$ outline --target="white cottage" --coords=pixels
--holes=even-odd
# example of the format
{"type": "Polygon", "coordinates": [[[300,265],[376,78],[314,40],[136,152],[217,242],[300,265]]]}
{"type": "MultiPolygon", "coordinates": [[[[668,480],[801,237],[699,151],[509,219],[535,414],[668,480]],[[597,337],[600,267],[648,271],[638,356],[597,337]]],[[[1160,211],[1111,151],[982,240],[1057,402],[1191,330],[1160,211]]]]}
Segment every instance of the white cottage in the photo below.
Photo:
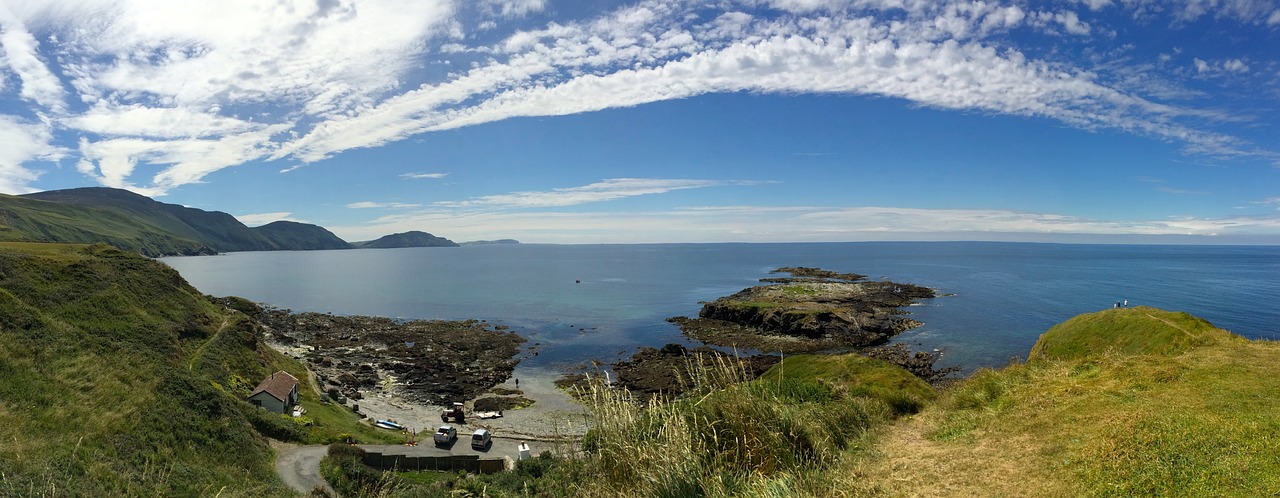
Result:
{"type": "Polygon", "coordinates": [[[284,414],[289,412],[293,406],[297,404],[298,390],[298,380],[287,372],[281,371],[273,374],[261,382],[248,398],[249,402],[273,412],[284,414]]]}

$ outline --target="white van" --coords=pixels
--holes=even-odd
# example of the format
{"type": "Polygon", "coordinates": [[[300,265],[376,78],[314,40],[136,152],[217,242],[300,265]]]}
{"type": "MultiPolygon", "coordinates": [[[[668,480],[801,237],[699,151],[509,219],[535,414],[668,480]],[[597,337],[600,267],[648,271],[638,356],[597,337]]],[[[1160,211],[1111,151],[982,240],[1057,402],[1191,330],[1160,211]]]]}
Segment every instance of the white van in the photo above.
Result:
{"type": "Polygon", "coordinates": [[[488,448],[491,443],[491,437],[490,432],[484,429],[478,429],[472,434],[471,445],[473,449],[482,450],[488,448]]]}

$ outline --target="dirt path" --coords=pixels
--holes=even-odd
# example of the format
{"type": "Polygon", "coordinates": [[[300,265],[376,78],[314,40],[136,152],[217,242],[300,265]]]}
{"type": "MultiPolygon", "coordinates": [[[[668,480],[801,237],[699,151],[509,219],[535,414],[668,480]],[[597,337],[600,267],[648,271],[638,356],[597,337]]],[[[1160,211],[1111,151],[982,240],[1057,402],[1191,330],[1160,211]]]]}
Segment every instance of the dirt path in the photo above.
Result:
{"type": "Polygon", "coordinates": [[[230,319],[225,317],[215,333],[205,340],[190,357],[188,368],[190,370],[194,370],[195,363],[200,359],[209,343],[217,339],[226,329],[230,323],[230,319]]]}
{"type": "Polygon", "coordinates": [[[319,485],[331,494],[335,493],[319,473],[320,460],[327,454],[327,446],[320,445],[312,446],[300,446],[280,442],[272,441],[272,446],[276,453],[275,471],[287,486],[303,494],[308,494],[319,485]]]}
{"type": "Polygon", "coordinates": [[[1171,321],[1167,319],[1160,317],[1156,317],[1149,313],[1144,313],[1147,317],[1165,324],[1173,328],[1183,332],[1186,336],[1194,336],[1191,332],[1171,321]]]}

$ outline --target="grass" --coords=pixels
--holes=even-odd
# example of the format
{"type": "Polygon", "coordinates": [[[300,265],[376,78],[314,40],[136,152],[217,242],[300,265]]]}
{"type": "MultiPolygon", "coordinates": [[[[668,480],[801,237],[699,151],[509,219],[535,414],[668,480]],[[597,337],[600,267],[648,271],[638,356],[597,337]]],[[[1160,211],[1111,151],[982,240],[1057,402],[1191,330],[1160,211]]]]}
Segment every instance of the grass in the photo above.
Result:
{"type": "MultiPolygon", "coordinates": [[[[1150,320],[1145,314],[1169,319],[1156,321],[1171,329],[1147,328],[1143,331],[1182,345],[1199,344],[1173,355],[1173,348],[1150,343],[1137,355],[1125,347],[1103,346],[1100,353],[1037,357],[1035,361],[977,373],[946,392],[918,417],[885,430],[873,456],[845,461],[835,486],[862,495],[997,496],[1274,496],[1280,489],[1280,387],[1280,343],[1241,340],[1221,330],[1205,331],[1211,342],[1183,341],[1188,324],[1202,324],[1198,319],[1147,308],[1102,314],[1118,321],[1112,327],[1088,314],[1056,332],[1068,332],[1081,344],[1099,345],[1109,342],[1069,328],[1082,324],[1108,338],[1150,320]]],[[[1121,337],[1122,345],[1139,344],[1121,337]]]]}
{"type": "Polygon", "coordinates": [[[287,496],[291,494],[276,477],[265,435],[302,442],[328,442],[348,433],[369,442],[388,442],[387,436],[359,424],[356,416],[342,409],[320,404],[302,365],[262,345],[254,323],[239,313],[215,305],[162,264],[108,246],[0,243],[0,442],[0,496],[196,496],[287,496]],[[278,370],[286,370],[303,380],[301,396],[313,423],[309,426],[249,405],[244,398],[261,377],[278,370]]]}
{"type": "Polygon", "coordinates": [[[839,355],[803,355],[787,357],[760,377],[759,381],[779,383],[781,388],[795,389],[804,386],[824,386],[828,389],[841,389],[846,396],[870,397],[886,402],[899,413],[913,413],[926,403],[936,398],[936,392],[930,385],[901,368],[886,362],[857,354],[839,355]]]}
{"type": "Polygon", "coordinates": [[[1208,322],[1185,313],[1170,312],[1148,307],[1110,309],[1094,313],[1080,315],[1049,329],[1031,350],[1029,359],[1050,358],[1079,358],[1098,355],[1113,351],[1128,355],[1152,354],[1157,355],[1177,355],[1194,348],[1214,344],[1232,338],[1230,334],[1214,327],[1208,322]]]}
{"type": "Polygon", "coordinates": [[[162,217],[141,217],[119,210],[50,202],[0,194],[0,242],[49,242],[90,244],[104,243],[149,255],[172,254],[193,254],[205,249],[205,245],[191,237],[179,235],[166,226],[162,217]]]}

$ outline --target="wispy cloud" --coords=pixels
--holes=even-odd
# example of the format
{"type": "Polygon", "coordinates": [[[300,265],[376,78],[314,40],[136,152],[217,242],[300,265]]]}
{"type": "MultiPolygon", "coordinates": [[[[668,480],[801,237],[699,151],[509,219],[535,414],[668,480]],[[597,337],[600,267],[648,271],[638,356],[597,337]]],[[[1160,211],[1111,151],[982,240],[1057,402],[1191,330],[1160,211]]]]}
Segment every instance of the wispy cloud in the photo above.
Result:
{"type": "MultiPolygon", "coordinates": [[[[1045,118],[1083,129],[1111,129],[1184,145],[1188,152],[1222,156],[1277,155],[1216,127],[1212,116],[1225,113],[1153,101],[1100,66],[1021,47],[1018,41],[1069,36],[1086,45],[1109,29],[1088,12],[1126,8],[1132,18],[1164,17],[1182,23],[1206,17],[1251,25],[1280,24],[1272,1],[1186,2],[1173,7],[1154,0],[1079,0],[1041,9],[979,1],[823,0],[734,0],[712,3],[677,0],[642,0],[587,20],[563,20],[526,30],[514,22],[547,10],[546,0],[408,3],[385,0],[288,4],[263,3],[33,0],[0,7],[0,66],[27,106],[20,115],[48,126],[45,148],[60,134],[80,137],[78,169],[102,184],[160,194],[177,186],[199,182],[216,170],[258,160],[288,159],[305,165],[356,148],[375,147],[419,134],[526,116],[558,116],[724,92],[849,94],[894,97],[927,107],[1045,118]],[[426,62],[470,54],[449,72],[421,71],[426,62]],[[499,35],[502,39],[469,36],[479,31],[499,35]],[[65,102],[84,103],[74,111],[65,102]]],[[[1201,72],[1256,78],[1261,62],[1239,57],[1199,61],[1201,72]]],[[[25,165],[50,157],[36,153],[6,167],[19,188],[36,175],[25,165]]],[[[1147,78],[1141,88],[1180,88],[1147,78]]]]}
{"type": "Polygon", "coordinates": [[[468,212],[446,209],[389,215],[364,226],[329,227],[345,239],[354,240],[425,227],[460,239],[515,238],[532,242],[757,242],[786,241],[801,242],[920,239],[933,240],[983,239],[1040,240],[1046,237],[1092,236],[1126,237],[1141,236],[1273,236],[1280,227],[1280,215],[1212,218],[1181,217],[1164,219],[1114,221],[1046,213],[1032,213],[1004,210],[867,207],[848,208],[755,206],[694,207],[645,212],[565,211],[468,212]]]}
{"type": "Polygon", "coordinates": [[[441,179],[447,177],[450,173],[442,173],[436,172],[430,173],[412,172],[400,175],[401,178],[412,179],[441,179]]]}
{"type": "Polygon", "coordinates": [[[34,160],[56,161],[65,155],[66,151],[50,144],[52,130],[47,124],[35,123],[26,123],[8,116],[0,115],[0,145],[0,173],[0,192],[15,194],[28,193],[34,190],[29,184],[38,178],[38,172],[23,167],[24,163],[34,160]]]}
{"type": "Polygon", "coordinates": [[[665,193],[678,190],[693,189],[732,185],[752,185],[760,182],[677,179],[615,178],[577,187],[559,188],[548,191],[534,191],[485,196],[463,201],[452,201],[438,202],[435,206],[448,207],[475,207],[479,206],[523,208],[561,207],[615,200],[630,197],[665,193]]]}
{"type": "Polygon", "coordinates": [[[235,215],[236,219],[248,226],[259,226],[278,221],[291,221],[295,222],[306,223],[306,221],[292,217],[293,212],[273,212],[271,213],[264,213],[235,215]]]}
{"type": "Polygon", "coordinates": [[[348,204],[346,207],[353,209],[413,209],[423,207],[419,204],[388,202],[379,202],[363,201],[348,204]]]}
{"type": "Polygon", "coordinates": [[[1156,190],[1161,192],[1178,195],[1210,195],[1210,193],[1205,191],[1183,189],[1179,189],[1167,187],[1157,187],[1156,190]]]}

